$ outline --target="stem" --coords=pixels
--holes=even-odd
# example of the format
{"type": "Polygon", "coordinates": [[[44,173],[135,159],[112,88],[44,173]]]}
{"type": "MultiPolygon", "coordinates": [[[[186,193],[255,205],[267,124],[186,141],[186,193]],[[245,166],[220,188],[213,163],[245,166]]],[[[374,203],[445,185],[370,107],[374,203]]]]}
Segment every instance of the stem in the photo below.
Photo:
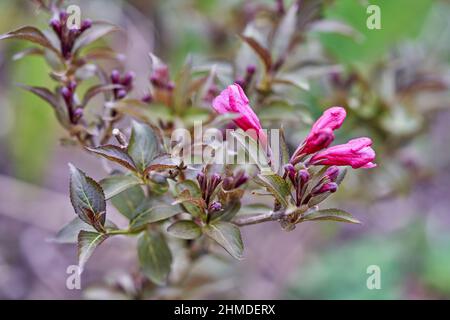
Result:
{"type": "Polygon", "coordinates": [[[108,235],[133,235],[138,234],[143,231],[146,227],[147,226],[143,226],[143,227],[135,229],[124,229],[110,230],[105,233],[108,235]]]}
{"type": "Polygon", "coordinates": [[[272,212],[266,213],[253,215],[248,217],[243,217],[237,218],[232,221],[235,225],[239,226],[243,226],[256,224],[264,222],[273,221],[279,220],[281,218],[285,215],[284,211],[274,211],[276,212],[272,212]]]}

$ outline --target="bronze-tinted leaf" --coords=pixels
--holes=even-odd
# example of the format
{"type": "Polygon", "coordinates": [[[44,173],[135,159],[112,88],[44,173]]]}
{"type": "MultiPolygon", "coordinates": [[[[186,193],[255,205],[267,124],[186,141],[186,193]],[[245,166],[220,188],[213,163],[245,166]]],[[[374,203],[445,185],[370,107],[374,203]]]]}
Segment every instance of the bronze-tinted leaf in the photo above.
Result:
{"type": "Polygon", "coordinates": [[[25,90],[29,91],[41,98],[51,105],[54,110],[58,120],[65,128],[69,128],[70,124],[68,112],[66,108],[61,104],[61,100],[52,92],[48,89],[44,87],[29,86],[20,84],[18,86],[25,90]]]}
{"type": "Polygon", "coordinates": [[[270,70],[270,69],[272,65],[272,59],[269,51],[265,48],[256,40],[252,37],[241,35],[242,40],[250,46],[261,59],[263,62],[266,69],[266,70],[270,70]]]}
{"type": "Polygon", "coordinates": [[[117,163],[125,167],[130,170],[135,171],[137,170],[134,163],[133,159],[127,154],[127,152],[118,146],[114,145],[104,145],[97,147],[93,148],[87,147],[86,149],[105,158],[109,160],[117,163]]]}
{"type": "Polygon", "coordinates": [[[121,30],[116,26],[107,22],[101,21],[94,21],[91,28],[85,31],[76,41],[74,45],[73,51],[75,54],[84,47],[90,44],[112,32],[121,30]]]}
{"type": "Polygon", "coordinates": [[[97,95],[103,92],[108,92],[113,90],[114,89],[119,89],[123,87],[122,85],[114,84],[110,84],[104,85],[100,84],[91,87],[87,90],[83,98],[82,105],[82,106],[86,106],[90,100],[96,96],[97,95]]]}
{"type": "Polygon", "coordinates": [[[38,29],[34,27],[30,26],[25,26],[20,28],[2,35],[0,36],[0,40],[7,39],[20,39],[29,41],[42,46],[55,52],[60,57],[59,51],[54,47],[46,36],[38,29]]]}
{"type": "Polygon", "coordinates": [[[70,197],[72,205],[77,215],[85,222],[96,227],[95,223],[99,222],[103,224],[104,220],[104,214],[106,211],[106,206],[105,197],[102,189],[96,181],[89,177],[83,172],[71,164],[69,164],[70,172],[70,197]]]}

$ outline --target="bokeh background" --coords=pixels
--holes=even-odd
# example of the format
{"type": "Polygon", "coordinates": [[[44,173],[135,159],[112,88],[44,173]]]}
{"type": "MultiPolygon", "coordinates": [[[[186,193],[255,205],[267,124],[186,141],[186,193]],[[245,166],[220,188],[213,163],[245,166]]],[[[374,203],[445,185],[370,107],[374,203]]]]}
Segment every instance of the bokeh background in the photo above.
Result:
{"type": "MultiPolygon", "coordinates": [[[[290,112],[298,112],[313,120],[328,106],[338,104],[347,107],[349,116],[338,137],[339,142],[358,135],[372,136],[378,156],[378,167],[369,171],[350,171],[342,188],[323,205],[344,208],[362,221],[362,225],[346,225],[328,222],[300,224],[294,231],[286,233],[275,223],[244,227],[245,258],[242,262],[221,261],[205,258],[192,271],[205,277],[204,283],[195,283],[183,294],[183,298],[308,299],[449,299],[450,292],[450,2],[427,0],[319,1],[320,15],[352,26],[358,36],[348,37],[331,33],[310,33],[304,47],[313,47],[341,69],[346,78],[358,73],[360,79],[344,85],[328,75],[311,81],[309,91],[298,90],[295,97],[301,102],[296,110],[275,109],[275,113],[284,115],[292,141],[299,141],[309,128],[308,123],[289,122],[290,112]],[[368,30],[366,8],[370,3],[380,5],[382,30],[368,30]],[[369,290],[366,285],[367,267],[378,265],[381,271],[381,290],[369,290]]],[[[76,246],[55,244],[48,240],[74,216],[68,195],[68,162],[72,162],[95,178],[101,178],[103,174],[98,159],[73,147],[63,146],[59,140],[64,134],[46,103],[17,87],[17,83],[46,86],[51,83],[45,61],[39,56],[13,62],[14,53],[27,46],[19,41],[2,41],[0,45],[0,299],[125,298],[121,289],[131,286],[128,271],[137,269],[133,240],[118,237],[104,243],[88,263],[82,282],[83,290],[66,289],[66,266],[76,263],[76,246]]],[[[137,93],[146,87],[150,64],[147,53],[154,52],[177,70],[189,53],[199,63],[207,61],[231,61],[242,44],[237,36],[256,15],[260,7],[276,7],[276,1],[202,0],[126,1],[70,1],[81,6],[83,17],[110,21],[122,26],[125,35],[107,38],[110,45],[127,56],[125,64],[137,73],[137,93]]],[[[49,18],[30,1],[2,0],[0,4],[0,34],[27,24],[45,27],[49,18]]],[[[263,120],[269,122],[273,110],[261,110],[263,120]]]]}

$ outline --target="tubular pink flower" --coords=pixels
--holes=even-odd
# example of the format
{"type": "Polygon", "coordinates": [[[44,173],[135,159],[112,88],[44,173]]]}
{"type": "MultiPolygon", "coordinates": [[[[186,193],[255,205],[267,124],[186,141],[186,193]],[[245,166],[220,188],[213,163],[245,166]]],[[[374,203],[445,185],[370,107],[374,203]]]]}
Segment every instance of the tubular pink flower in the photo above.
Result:
{"type": "Polygon", "coordinates": [[[298,147],[291,159],[292,161],[297,157],[302,154],[312,154],[323,149],[328,147],[334,139],[334,135],[333,131],[339,128],[342,124],[346,116],[346,112],[344,108],[340,107],[332,107],[326,110],[325,110],[321,117],[315,122],[310,132],[303,143],[298,147]]]}
{"type": "Polygon", "coordinates": [[[319,152],[312,157],[309,164],[318,165],[329,165],[346,166],[348,165],[355,169],[358,168],[372,168],[376,166],[376,164],[372,162],[375,158],[375,151],[371,148],[372,142],[370,138],[362,137],[363,138],[352,139],[345,144],[333,146],[329,148],[319,152]]]}
{"type": "Polygon", "coordinates": [[[237,83],[229,86],[225,89],[213,100],[212,105],[215,110],[220,114],[229,113],[237,113],[241,115],[239,118],[233,120],[237,126],[244,130],[255,130],[262,142],[266,144],[267,138],[262,129],[259,119],[250,106],[249,101],[242,88],[237,83]]]}

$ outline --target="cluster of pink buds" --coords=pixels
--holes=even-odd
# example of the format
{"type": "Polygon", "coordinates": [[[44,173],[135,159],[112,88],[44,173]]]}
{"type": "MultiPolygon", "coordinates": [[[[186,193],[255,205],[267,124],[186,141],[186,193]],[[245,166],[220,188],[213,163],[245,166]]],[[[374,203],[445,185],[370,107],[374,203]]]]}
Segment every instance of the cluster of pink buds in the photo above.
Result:
{"type": "MultiPolygon", "coordinates": [[[[329,147],[334,140],[334,131],[340,128],[346,116],[346,111],[341,107],[333,107],[326,110],[320,118],[315,122],[305,140],[298,146],[287,165],[285,165],[284,179],[289,179],[295,190],[295,199],[297,206],[308,203],[311,198],[321,194],[327,194],[335,192],[338,187],[337,179],[340,173],[338,166],[350,166],[354,168],[372,168],[376,166],[374,162],[376,152],[371,148],[372,142],[370,138],[364,137],[353,139],[344,144],[329,147]],[[311,173],[309,169],[313,166],[330,166],[316,184],[311,188],[307,188],[311,173]]],[[[212,106],[219,113],[237,113],[241,116],[233,120],[236,125],[244,130],[252,130],[258,133],[257,137],[263,144],[267,145],[267,138],[262,129],[259,119],[249,105],[249,101],[239,83],[229,86],[214,99],[212,106]]]]}
{"type": "Polygon", "coordinates": [[[153,66],[152,72],[149,79],[154,88],[162,90],[172,91],[175,87],[174,83],[170,80],[169,69],[167,65],[161,62],[159,62],[153,66]]]}
{"type": "Polygon", "coordinates": [[[217,201],[212,201],[212,197],[216,189],[223,180],[219,174],[215,173],[208,177],[205,170],[198,173],[197,178],[200,188],[203,200],[205,201],[209,213],[220,211],[222,208],[222,204],[217,201]]]}
{"type": "Polygon", "coordinates": [[[296,205],[299,206],[308,203],[311,198],[321,194],[326,194],[333,193],[337,190],[338,186],[337,180],[340,173],[338,166],[350,166],[355,169],[358,168],[372,168],[376,166],[373,162],[375,158],[375,152],[371,147],[372,143],[371,139],[364,137],[351,140],[344,144],[328,147],[334,141],[334,130],[339,129],[345,119],[346,113],[342,107],[333,107],[326,110],[323,114],[314,124],[310,132],[294,153],[290,160],[290,163],[285,166],[284,178],[289,178],[295,190],[296,200],[296,205]],[[320,165],[329,166],[319,181],[314,185],[309,194],[304,194],[309,177],[308,166],[320,165]]]}
{"type": "Polygon", "coordinates": [[[310,132],[307,136],[304,141],[296,150],[290,160],[290,163],[294,165],[304,160],[307,156],[312,155],[307,163],[313,165],[327,165],[350,166],[355,169],[358,168],[371,168],[377,166],[372,162],[375,158],[375,151],[371,148],[372,142],[370,138],[364,137],[350,140],[345,144],[328,147],[334,140],[334,131],[341,126],[346,116],[345,110],[340,107],[333,107],[326,110],[323,114],[314,124],[310,132]]]}
{"type": "Polygon", "coordinates": [[[127,72],[123,75],[122,76],[118,70],[113,70],[110,77],[112,84],[120,85],[123,87],[113,89],[113,93],[115,101],[116,100],[120,100],[124,98],[132,89],[135,76],[134,72],[131,71],[127,72]]]}
{"type": "Polygon", "coordinates": [[[72,50],[74,46],[75,41],[81,34],[92,26],[92,21],[88,19],[82,21],[80,26],[72,25],[68,27],[68,19],[69,15],[63,11],[58,14],[50,20],[50,25],[58,37],[61,46],[61,50],[62,56],[66,59],[70,59],[72,55],[72,50]]]}
{"type": "Polygon", "coordinates": [[[77,106],[76,98],[75,96],[75,92],[77,85],[76,81],[71,81],[65,86],[61,88],[61,94],[65,103],[68,112],[69,118],[72,124],[76,124],[81,118],[83,114],[83,110],[82,108],[77,106]]]}

